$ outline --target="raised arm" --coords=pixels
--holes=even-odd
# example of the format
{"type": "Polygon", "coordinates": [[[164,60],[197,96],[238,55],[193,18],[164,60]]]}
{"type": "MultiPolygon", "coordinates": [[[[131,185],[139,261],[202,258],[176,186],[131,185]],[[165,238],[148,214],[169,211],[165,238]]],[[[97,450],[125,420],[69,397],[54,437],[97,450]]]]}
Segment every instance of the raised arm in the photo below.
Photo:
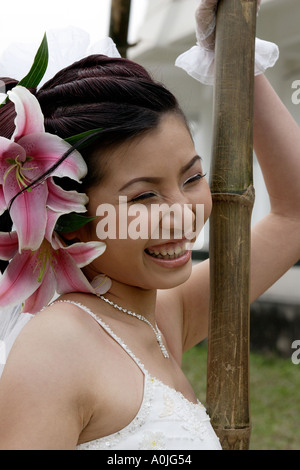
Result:
{"type": "Polygon", "coordinates": [[[261,221],[253,228],[252,239],[252,250],[251,265],[252,269],[251,284],[251,300],[255,299],[288,270],[300,257],[300,130],[298,125],[294,120],[264,76],[257,76],[255,82],[254,146],[255,151],[263,173],[270,200],[271,209],[269,215],[261,221]]]}
{"type": "MultiPolygon", "coordinates": [[[[250,301],[254,300],[259,296],[286,272],[300,257],[300,131],[299,127],[263,75],[257,75],[255,79],[254,143],[254,147],[263,173],[270,199],[271,212],[252,229],[251,248],[251,272],[250,301]]],[[[204,262],[195,267],[192,276],[181,289],[181,294],[184,316],[183,326],[184,350],[188,349],[205,337],[207,333],[209,302],[209,262],[204,262]]],[[[210,7],[218,2],[203,0],[202,4],[210,7]]],[[[198,51],[193,48],[190,53],[194,58],[198,51]]],[[[210,53],[214,53],[209,43],[210,53]]],[[[197,73],[192,75],[198,79],[197,73]]]]}

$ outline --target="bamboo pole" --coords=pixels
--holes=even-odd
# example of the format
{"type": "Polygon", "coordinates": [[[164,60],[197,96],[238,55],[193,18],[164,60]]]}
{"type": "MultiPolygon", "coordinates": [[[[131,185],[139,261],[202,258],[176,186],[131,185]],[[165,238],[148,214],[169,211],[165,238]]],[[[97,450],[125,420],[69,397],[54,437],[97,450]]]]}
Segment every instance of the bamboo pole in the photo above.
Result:
{"type": "Polygon", "coordinates": [[[126,58],[127,54],[127,51],[130,46],[128,43],[128,35],[130,15],[131,5],[131,0],[112,0],[111,5],[111,13],[110,22],[109,35],[113,40],[116,44],[121,56],[126,58]]]}
{"type": "Polygon", "coordinates": [[[213,209],[210,221],[210,252],[211,292],[207,374],[207,407],[212,423],[224,449],[229,450],[245,450],[249,448],[250,434],[251,430],[249,404],[249,281],[250,225],[254,196],[252,173],[253,149],[252,137],[254,70],[254,46],[256,23],[256,0],[221,0],[217,14],[216,50],[215,69],[213,140],[211,178],[211,188],[213,200],[213,209]]]}

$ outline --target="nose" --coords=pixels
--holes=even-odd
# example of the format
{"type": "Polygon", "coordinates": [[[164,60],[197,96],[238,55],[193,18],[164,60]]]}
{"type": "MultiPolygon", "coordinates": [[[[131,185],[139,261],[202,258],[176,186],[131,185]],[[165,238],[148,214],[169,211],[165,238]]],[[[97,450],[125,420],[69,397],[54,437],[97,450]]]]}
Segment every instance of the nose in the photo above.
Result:
{"type": "Polygon", "coordinates": [[[185,238],[192,241],[200,232],[204,224],[204,205],[194,205],[184,202],[180,203],[162,204],[151,207],[151,239],[160,239],[164,240],[185,238]]]}

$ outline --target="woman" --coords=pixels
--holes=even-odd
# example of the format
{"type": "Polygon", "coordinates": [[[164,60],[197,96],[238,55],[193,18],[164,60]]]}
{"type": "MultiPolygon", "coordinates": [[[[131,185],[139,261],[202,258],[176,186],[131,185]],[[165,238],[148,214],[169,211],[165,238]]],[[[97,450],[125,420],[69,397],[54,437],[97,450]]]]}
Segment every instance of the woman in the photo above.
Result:
{"type": "MultiPolygon", "coordinates": [[[[103,273],[112,281],[104,297],[85,292],[71,292],[64,295],[28,322],[18,337],[11,351],[1,380],[0,395],[0,449],[72,449],[76,448],[121,449],[220,449],[219,442],[212,429],[204,409],[197,400],[180,367],[182,353],[206,337],[209,299],[209,266],[207,261],[193,268],[185,234],[175,238],[173,224],[169,239],[148,237],[141,239],[114,237],[105,240],[107,250],[82,269],[90,283],[103,273]]],[[[211,209],[210,192],[187,125],[175,99],[164,87],[155,83],[141,67],[126,60],[94,56],[79,62],[57,74],[36,95],[45,118],[46,131],[64,138],[92,129],[104,128],[99,138],[82,152],[89,171],[83,181],[83,188],[89,199],[87,209],[93,217],[101,204],[111,204],[117,216],[125,209],[120,204],[126,199],[126,211],[142,202],[148,213],[153,204],[174,203],[191,208],[195,216],[196,204],[204,204],[204,219],[208,219],[211,209]]],[[[299,259],[300,193],[298,178],[300,138],[299,129],[263,76],[255,78],[255,112],[254,133],[255,149],[263,171],[270,196],[271,213],[253,229],[251,263],[251,302],[255,299],[299,259]]],[[[99,218],[61,237],[69,246],[98,240],[99,218]]]]}

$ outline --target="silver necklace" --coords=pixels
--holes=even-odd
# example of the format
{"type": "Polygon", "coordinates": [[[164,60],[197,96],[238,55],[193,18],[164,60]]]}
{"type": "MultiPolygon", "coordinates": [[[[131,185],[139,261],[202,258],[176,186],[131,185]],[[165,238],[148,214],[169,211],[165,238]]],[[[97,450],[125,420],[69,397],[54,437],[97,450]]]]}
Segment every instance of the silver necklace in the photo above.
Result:
{"type": "Polygon", "coordinates": [[[134,317],[148,324],[152,329],[155,335],[163,355],[165,358],[169,358],[169,354],[162,341],[162,335],[155,321],[155,327],[143,316],[119,306],[102,295],[99,295],[99,298],[103,300],[112,306],[116,309],[134,317]]]}

